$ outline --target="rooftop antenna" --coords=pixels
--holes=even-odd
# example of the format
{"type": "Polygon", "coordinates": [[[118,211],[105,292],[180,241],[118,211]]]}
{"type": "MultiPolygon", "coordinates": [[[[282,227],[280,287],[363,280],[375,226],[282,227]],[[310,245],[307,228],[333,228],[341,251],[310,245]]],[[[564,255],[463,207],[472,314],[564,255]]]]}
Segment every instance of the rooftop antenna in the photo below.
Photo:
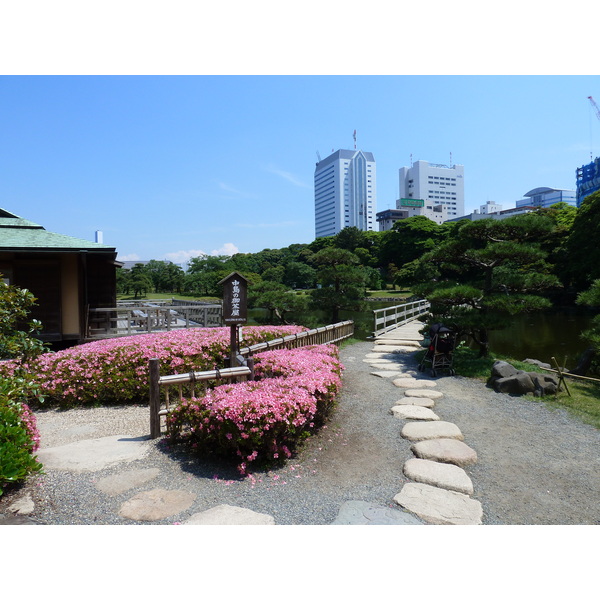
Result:
{"type": "Polygon", "coordinates": [[[354,145],[354,149],[355,151],[357,147],[356,142],[357,137],[357,132],[355,129],[353,133],[354,145]]]}
{"type": "Polygon", "coordinates": [[[322,160],[319,152],[317,151],[316,150],[317,159],[318,157],[318,162],[322,162],[320,161],[322,160]]]}
{"type": "Polygon", "coordinates": [[[410,157],[410,165],[412,169],[413,166],[413,156],[411,152],[410,157]]]}
{"type": "Polygon", "coordinates": [[[450,152],[450,168],[452,168],[452,152],[450,152]]]}

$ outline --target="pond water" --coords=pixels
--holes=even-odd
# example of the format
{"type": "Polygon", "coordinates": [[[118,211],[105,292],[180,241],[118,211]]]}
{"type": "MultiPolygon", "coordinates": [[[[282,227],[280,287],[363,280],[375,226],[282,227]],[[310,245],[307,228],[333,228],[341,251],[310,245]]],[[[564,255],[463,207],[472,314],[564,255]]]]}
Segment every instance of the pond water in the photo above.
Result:
{"type": "MultiPolygon", "coordinates": [[[[550,363],[553,355],[561,366],[566,362],[568,368],[574,368],[580,355],[589,347],[580,337],[581,332],[589,327],[593,316],[590,312],[579,309],[566,310],[519,315],[513,318],[509,327],[505,330],[490,332],[490,346],[493,352],[519,359],[531,358],[550,363]]],[[[373,310],[396,304],[387,302],[369,302],[366,310],[361,312],[341,311],[340,320],[355,320],[355,338],[364,340],[371,335],[373,326],[373,310]]],[[[291,322],[302,323],[305,327],[313,328],[327,324],[328,314],[324,311],[309,311],[289,317],[291,322]]],[[[253,309],[249,311],[249,324],[260,324],[266,322],[267,310],[253,309]]]]}
{"type": "Polygon", "coordinates": [[[567,368],[574,368],[580,355],[585,351],[588,345],[580,336],[582,331],[589,328],[592,316],[589,312],[573,310],[536,313],[515,317],[507,329],[490,333],[490,344],[494,352],[511,356],[517,359],[533,358],[552,364],[551,358],[555,357],[561,366],[566,362],[567,368]]]}

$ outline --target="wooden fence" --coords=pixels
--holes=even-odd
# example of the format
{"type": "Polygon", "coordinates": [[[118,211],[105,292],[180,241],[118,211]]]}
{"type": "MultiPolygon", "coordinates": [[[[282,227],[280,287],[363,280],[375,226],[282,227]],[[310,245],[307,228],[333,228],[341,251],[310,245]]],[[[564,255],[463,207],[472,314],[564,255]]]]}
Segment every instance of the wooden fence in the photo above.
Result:
{"type": "Polygon", "coordinates": [[[190,394],[194,395],[196,382],[227,378],[239,381],[254,378],[253,361],[253,355],[266,350],[281,348],[294,348],[312,345],[317,345],[337,343],[354,335],[354,321],[345,321],[339,323],[279,338],[239,349],[237,359],[242,365],[221,369],[183,374],[160,376],[160,367],[158,359],[149,359],[149,375],[150,391],[149,396],[150,418],[150,434],[153,439],[161,436],[161,417],[165,416],[171,411],[171,400],[168,387],[177,385],[179,389],[179,400],[183,397],[183,387],[189,388],[190,394]],[[165,407],[161,407],[160,390],[162,386],[165,390],[165,407]]]}
{"type": "Polygon", "coordinates": [[[426,300],[420,300],[416,301],[380,309],[373,311],[374,324],[372,337],[377,337],[402,325],[416,319],[421,315],[427,313],[430,307],[430,303],[426,300]]]}
{"type": "Polygon", "coordinates": [[[114,307],[89,309],[87,339],[95,339],[164,331],[194,327],[218,327],[222,325],[222,308],[220,304],[182,304],[167,304],[155,302],[124,304],[114,307]]]}

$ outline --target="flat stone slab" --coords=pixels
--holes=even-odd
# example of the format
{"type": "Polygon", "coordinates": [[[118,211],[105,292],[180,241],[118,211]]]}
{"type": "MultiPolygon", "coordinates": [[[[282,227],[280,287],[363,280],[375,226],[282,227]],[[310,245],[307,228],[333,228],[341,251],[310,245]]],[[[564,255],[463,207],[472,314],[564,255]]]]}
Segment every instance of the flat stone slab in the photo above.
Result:
{"type": "Polygon", "coordinates": [[[436,382],[418,379],[412,377],[404,378],[400,378],[392,382],[395,386],[402,388],[409,388],[420,389],[424,387],[434,387],[437,385],[436,382]]]}
{"type": "Polygon", "coordinates": [[[404,391],[404,395],[409,397],[413,396],[422,397],[427,397],[433,399],[437,399],[443,397],[443,393],[432,389],[418,389],[415,388],[411,389],[407,389],[404,391]]]}
{"type": "Polygon", "coordinates": [[[414,337],[414,338],[379,339],[374,341],[375,344],[378,345],[402,346],[411,347],[418,349],[422,349],[423,347],[419,340],[423,338],[414,337]]]}
{"type": "Polygon", "coordinates": [[[432,524],[478,525],[482,523],[483,511],[480,502],[474,500],[465,494],[420,483],[407,483],[394,498],[395,503],[412,512],[425,521],[432,524]]]}
{"type": "Polygon", "coordinates": [[[24,516],[29,515],[33,513],[35,509],[35,505],[32,498],[31,494],[27,493],[24,497],[14,502],[8,507],[8,511],[15,514],[24,516]]]}
{"type": "Polygon", "coordinates": [[[433,439],[416,442],[411,448],[414,454],[419,458],[454,464],[460,466],[466,466],[477,462],[477,456],[476,452],[462,441],[454,439],[442,438],[438,439],[433,439]]]}
{"type": "Polygon", "coordinates": [[[134,496],[122,505],[119,511],[119,516],[133,520],[142,521],[155,521],[164,519],[175,515],[188,509],[193,503],[196,498],[196,494],[191,493],[179,490],[169,490],[159,488],[148,491],[142,492],[134,496]]]}
{"type": "Polygon", "coordinates": [[[434,400],[430,398],[408,397],[405,396],[395,401],[395,405],[407,405],[420,406],[428,408],[433,408],[435,404],[434,400]]]}
{"type": "Polygon", "coordinates": [[[409,460],[404,464],[403,471],[406,476],[416,482],[427,484],[469,495],[473,494],[473,485],[471,479],[463,469],[455,465],[442,463],[423,459],[414,458],[409,460]]]}
{"type": "Polygon", "coordinates": [[[405,353],[414,352],[419,349],[413,346],[393,345],[377,345],[372,348],[373,352],[392,353],[405,353]]]}
{"type": "Polygon", "coordinates": [[[183,523],[187,525],[275,525],[274,518],[269,515],[257,512],[244,508],[223,504],[202,512],[196,513],[183,523]]]}
{"type": "Polygon", "coordinates": [[[372,375],[383,378],[397,377],[400,375],[396,372],[392,371],[374,371],[370,373],[372,375]]]}
{"type": "Polygon", "coordinates": [[[96,471],[118,463],[135,461],[144,457],[148,449],[145,438],[133,438],[123,435],[116,435],[106,437],[79,441],[56,447],[39,450],[37,454],[39,461],[43,464],[45,469],[75,471],[73,472],[96,471]]]}
{"type": "Polygon", "coordinates": [[[395,418],[405,419],[428,420],[428,421],[439,420],[439,416],[434,413],[431,409],[419,406],[409,405],[396,405],[391,408],[391,412],[395,418]]]}
{"type": "Polygon", "coordinates": [[[464,440],[464,436],[458,427],[453,423],[441,421],[436,421],[420,423],[416,422],[407,423],[403,428],[401,432],[401,436],[411,441],[417,441],[441,438],[447,438],[459,440],[464,440]]]}
{"type": "MultiPolygon", "coordinates": [[[[386,361],[387,362],[383,362],[371,363],[379,369],[384,370],[395,371],[397,372],[402,370],[403,369],[403,365],[386,361]]],[[[367,362],[371,362],[369,361],[364,361],[367,362]]]]}
{"type": "Polygon", "coordinates": [[[155,478],[160,473],[160,469],[156,468],[149,468],[147,469],[137,469],[109,476],[99,480],[95,483],[95,487],[99,490],[110,496],[116,496],[132,488],[142,485],[155,478]]]}
{"type": "Polygon", "coordinates": [[[423,522],[418,519],[413,515],[409,513],[391,508],[377,505],[363,501],[347,501],[341,507],[337,517],[331,524],[334,525],[423,525],[423,522]]]}

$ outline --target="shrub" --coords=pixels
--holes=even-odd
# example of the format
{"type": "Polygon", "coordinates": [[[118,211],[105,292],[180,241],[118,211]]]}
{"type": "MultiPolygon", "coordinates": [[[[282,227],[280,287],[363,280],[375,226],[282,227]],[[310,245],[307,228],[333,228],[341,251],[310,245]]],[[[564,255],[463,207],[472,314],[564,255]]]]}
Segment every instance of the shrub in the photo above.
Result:
{"type": "Polygon", "coordinates": [[[6,486],[26,479],[29,474],[41,471],[42,466],[34,455],[39,446],[39,433],[37,429],[35,417],[23,400],[26,396],[29,385],[24,379],[15,377],[10,379],[0,379],[0,496],[6,486]]]}
{"type": "Polygon", "coordinates": [[[246,474],[249,462],[258,461],[266,462],[291,457],[299,441],[324,422],[340,388],[342,367],[337,358],[338,351],[335,346],[316,346],[296,349],[287,349],[268,351],[255,356],[255,381],[224,385],[208,391],[204,397],[184,399],[167,418],[172,441],[185,441],[193,449],[237,457],[239,471],[246,474]]]}
{"type": "MultiPolygon", "coordinates": [[[[229,353],[230,328],[193,328],[163,333],[147,334],[95,341],[58,352],[44,354],[24,365],[30,374],[36,377],[46,401],[64,408],[76,405],[121,404],[139,401],[146,402],[149,393],[148,370],[148,359],[159,358],[161,367],[161,375],[207,370],[222,367],[229,353]]],[[[303,327],[293,326],[277,327],[248,327],[243,330],[245,346],[303,331],[303,327]]],[[[0,368],[0,373],[12,375],[16,363],[4,363],[0,368]]]]}

